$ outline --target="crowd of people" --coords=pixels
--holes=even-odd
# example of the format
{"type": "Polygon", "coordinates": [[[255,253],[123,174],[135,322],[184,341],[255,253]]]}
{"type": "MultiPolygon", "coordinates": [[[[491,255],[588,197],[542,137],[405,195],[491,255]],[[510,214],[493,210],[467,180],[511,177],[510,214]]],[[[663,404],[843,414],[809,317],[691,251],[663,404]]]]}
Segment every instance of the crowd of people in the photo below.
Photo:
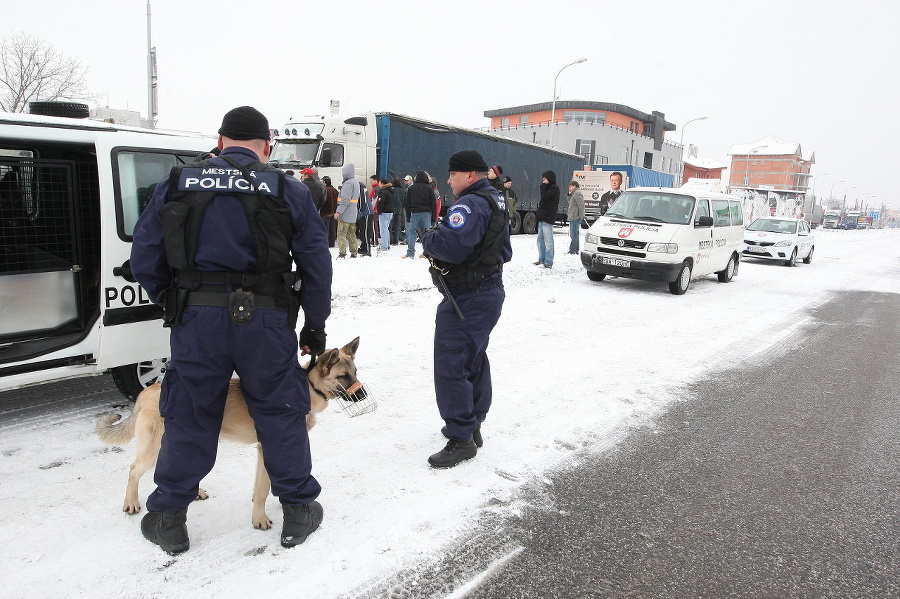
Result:
{"type": "MultiPolygon", "coordinates": [[[[403,259],[416,258],[416,243],[421,242],[423,234],[441,219],[442,206],[448,209],[452,203],[443,198],[432,175],[423,170],[402,179],[370,176],[368,187],[356,178],[354,164],[348,163],[342,169],[343,180],[338,189],[334,187],[329,177],[318,178],[315,167],[301,170],[302,181],[309,186],[328,233],[329,248],[338,247],[338,259],[372,256],[372,246],[383,253],[394,246],[407,245],[403,259]]],[[[561,195],[554,170],[543,172],[537,211],[538,229],[538,260],[533,264],[546,268],[552,268],[554,258],[553,231],[561,195]]],[[[580,233],[585,216],[584,198],[578,181],[569,182],[567,219],[570,237],[568,254],[578,254],[580,233]]],[[[504,175],[502,165],[493,165],[487,172],[487,181],[505,201],[509,218],[517,213],[518,201],[511,177],[504,175]]],[[[604,194],[605,206],[616,197],[604,194]]],[[[419,258],[426,258],[420,251],[419,258]]]]}

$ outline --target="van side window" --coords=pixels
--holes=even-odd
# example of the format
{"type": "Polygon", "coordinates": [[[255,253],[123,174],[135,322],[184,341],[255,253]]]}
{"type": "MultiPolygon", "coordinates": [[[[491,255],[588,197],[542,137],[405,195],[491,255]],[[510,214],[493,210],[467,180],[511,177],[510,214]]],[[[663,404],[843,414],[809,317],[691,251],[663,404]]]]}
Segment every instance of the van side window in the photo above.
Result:
{"type": "Polygon", "coordinates": [[[743,212],[740,203],[734,201],[729,202],[730,206],[731,224],[734,225],[743,225],[743,212]]]}
{"type": "Polygon", "coordinates": [[[196,154],[181,154],[163,151],[145,150],[116,150],[113,162],[115,171],[115,182],[117,205],[120,212],[119,235],[123,240],[130,241],[138,217],[150,201],[156,184],[169,175],[170,170],[178,165],[196,161],[196,154]]]}
{"type": "Polygon", "coordinates": [[[709,199],[702,198],[697,200],[697,209],[695,217],[695,224],[701,216],[710,216],[709,199]]]}
{"type": "Polygon", "coordinates": [[[712,205],[712,209],[714,213],[714,226],[716,227],[731,226],[731,220],[728,200],[718,200],[714,199],[711,201],[712,205]]]}

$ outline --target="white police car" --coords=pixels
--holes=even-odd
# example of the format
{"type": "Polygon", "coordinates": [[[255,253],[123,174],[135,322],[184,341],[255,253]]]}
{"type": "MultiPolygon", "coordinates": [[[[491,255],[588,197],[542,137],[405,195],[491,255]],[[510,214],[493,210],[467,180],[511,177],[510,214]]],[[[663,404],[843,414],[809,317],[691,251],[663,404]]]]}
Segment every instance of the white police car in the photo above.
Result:
{"type": "Polygon", "coordinates": [[[786,266],[794,266],[797,260],[802,259],[805,264],[811,263],[815,245],[815,237],[806,221],[801,219],[785,217],[763,217],[755,220],[746,227],[744,234],[744,247],[741,255],[746,257],[778,261],[782,262],[786,266]]]}

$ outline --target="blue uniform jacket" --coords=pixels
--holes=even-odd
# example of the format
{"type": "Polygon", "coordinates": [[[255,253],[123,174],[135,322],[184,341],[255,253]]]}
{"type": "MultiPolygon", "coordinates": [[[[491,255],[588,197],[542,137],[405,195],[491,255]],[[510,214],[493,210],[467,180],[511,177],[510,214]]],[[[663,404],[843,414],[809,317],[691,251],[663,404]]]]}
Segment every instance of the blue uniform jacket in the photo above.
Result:
{"type": "MultiPolygon", "coordinates": [[[[332,262],[328,247],[326,231],[307,187],[288,175],[285,179],[284,200],[291,214],[294,229],[291,247],[293,260],[302,280],[300,296],[306,325],[314,329],[322,329],[331,311],[332,262]]],[[[207,271],[254,272],[256,263],[256,247],[240,202],[235,196],[223,193],[216,196],[205,211],[195,258],[197,269],[207,271]]],[[[150,202],[137,221],[134,231],[130,265],[134,276],[146,291],[149,297],[158,303],[159,294],[172,284],[172,272],[166,259],[161,211],[166,199],[169,182],[168,176],[157,185],[150,202]]],[[[249,149],[230,146],[221,152],[243,165],[258,161],[256,154],[249,149]]],[[[210,164],[229,169],[234,168],[221,158],[214,158],[210,164]]]]}
{"type": "MultiPolygon", "coordinates": [[[[491,191],[501,210],[506,210],[505,200],[490,184],[487,178],[478,181],[464,191],[453,205],[448,209],[447,214],[438,227],[428,230],[422,241],[425,254],[451,264],[460,264],[471,254],[476,245],[482,241],[487,230],[492,214],[491,207],[485,199],[474,194],[475,191],[491,191]]],[[[511,260],[512,252],[508,228],[502,254],[504,264],[511,260]]],[[[491,277],[500,276],[500,271],[491,277]]]]}

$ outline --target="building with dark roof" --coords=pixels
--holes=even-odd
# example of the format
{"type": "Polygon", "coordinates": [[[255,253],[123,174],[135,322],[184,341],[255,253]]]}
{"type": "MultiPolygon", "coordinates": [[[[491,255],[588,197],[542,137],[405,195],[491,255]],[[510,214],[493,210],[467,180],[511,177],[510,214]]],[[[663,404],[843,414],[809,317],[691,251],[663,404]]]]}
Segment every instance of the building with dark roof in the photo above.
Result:
{"type": "Polygon", "coordinates": [[[484,111],[484,117],[491,119],[490,131],[495,134],[549,146],[584,156],[586,164],[596,165],[609,164],[630,164],[671,174],[680,181],[683,167],[681,157],[682,145],[664,139],[666,132],[676,131],[676,125],[665,120],[665,114],[656,111],[646,113],[625,105],[605,102],[566,100],[554,103],[546,102],[484,111]]]}

